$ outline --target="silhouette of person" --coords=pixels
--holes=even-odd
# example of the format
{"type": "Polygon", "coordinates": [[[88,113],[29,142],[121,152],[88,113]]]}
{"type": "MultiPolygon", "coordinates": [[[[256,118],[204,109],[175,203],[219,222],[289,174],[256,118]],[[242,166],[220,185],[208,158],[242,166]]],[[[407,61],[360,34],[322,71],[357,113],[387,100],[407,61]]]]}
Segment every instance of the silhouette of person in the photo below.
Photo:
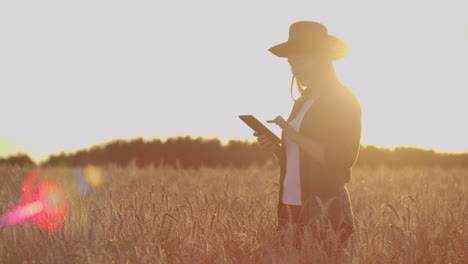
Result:
{"type": "Polygon", "coordinates": [[[289,224],[294,224],[302,229],[306,226],[310,226],[313,234],[321,241],[329,239],[330,230],[338,244],[345,245],[354,228],[353,214],[348,192],[344,185],[350,181],[352,169],[359,151],[361,132],[361,107],[359,102],[351,91],[339,81],[334,68],[333,61],[347,57],[347,45],[337,37],[328,34],[327,28],[320,23],[309,21],[300,21],[290,25],[288,41],[268,49],[276,56],[288,59],[292,71],[291,96],[295,82],[301,95],[295,102],[288,120],[280,116],[266,122],[274,123],[282,128],[282,143],[278,144],[258,132],[254,133],[262,149],[273,152],[280,167],[280,188],[278,206],[278,231],[289,224]]]}

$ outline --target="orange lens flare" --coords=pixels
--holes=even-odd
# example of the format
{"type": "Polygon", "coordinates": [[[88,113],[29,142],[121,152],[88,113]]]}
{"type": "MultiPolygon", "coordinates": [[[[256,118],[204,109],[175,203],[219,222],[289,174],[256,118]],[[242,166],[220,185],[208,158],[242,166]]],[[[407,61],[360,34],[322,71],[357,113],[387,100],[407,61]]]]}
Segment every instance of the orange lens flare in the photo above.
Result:
{"type": "Polygon", "coordinates": [[[85,178],[87,183],[92,186],[95,187],[99,186],[103,181],[103,176],[101,171],[98,167],[90,165],[85,168],[85,178]]]}

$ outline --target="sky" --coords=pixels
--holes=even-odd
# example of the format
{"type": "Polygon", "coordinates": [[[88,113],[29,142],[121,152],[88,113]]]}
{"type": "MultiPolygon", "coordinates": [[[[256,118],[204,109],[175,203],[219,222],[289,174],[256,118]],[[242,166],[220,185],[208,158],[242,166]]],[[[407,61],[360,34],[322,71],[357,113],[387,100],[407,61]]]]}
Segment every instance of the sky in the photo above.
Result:
{"type": "MultiPolygon", "coordinates": [[[[321,22],[328,27],[329,33],[343,39],[349,47],[349,57],[334,63],[340,80],[354,92],[363,107],[361,143],[390,147],[406,145],[453,152],[468,151],[468,126],[465,121],[468,82],[468,20],[461,1],[440,1],[432,4],[421,1],[351,1],[142,1],[100,1],[44,1],[1,1],[0,6],[0,157],[22,152],[39,161],[54,153],[68,152],[118,138],[164,138],[182,135],[218,137],[225,142],[231,138],[255,140],[250,129],[237,116],[241,114],[253,114],[262,122],[280,115],[288,117],[293,102],[289,94],[291,72],[286,60],[272,55],[267,49],[287,40],[289,25],[295,21],[308,20],[321,22]]],[[[273,124],[265,124],[279,135],[280,129],[273,124]]]]}

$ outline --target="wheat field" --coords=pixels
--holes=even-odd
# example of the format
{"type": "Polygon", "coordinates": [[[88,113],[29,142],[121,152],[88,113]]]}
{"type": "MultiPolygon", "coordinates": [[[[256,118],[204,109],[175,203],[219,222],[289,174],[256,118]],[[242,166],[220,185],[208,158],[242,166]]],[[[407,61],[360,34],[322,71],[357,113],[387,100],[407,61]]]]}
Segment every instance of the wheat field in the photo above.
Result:
{"type": "MultiPolygon", "coordinates": [[[[289,234],[276,232],[276,206],[278,194],[278,168],[270,164],[242,169],[211,168],[187,169],[166,166],[142,168],[131,165],[126,167],[110,166],[103,168],[104,183],[85,194],[72,197],[72,206],[67,216],[65,229],[55,232],[48,232],[40,229],[30,222],[7,227],[0,234],[0,263],[342,263],[468,263],[468,169],[445,169],[434,167],[392,169],[384,167],[376,168],[355,168],[351,182],[347,185],[351,198],[357,226],[347,250],[328,257],[312,242],[303,244],[301,249],[286,243],[289,234]]],[[[2,214],[21,202],[21,182],[30,169],[16,166],[5,166],[0,168],[0,210],[2,214]]]]}

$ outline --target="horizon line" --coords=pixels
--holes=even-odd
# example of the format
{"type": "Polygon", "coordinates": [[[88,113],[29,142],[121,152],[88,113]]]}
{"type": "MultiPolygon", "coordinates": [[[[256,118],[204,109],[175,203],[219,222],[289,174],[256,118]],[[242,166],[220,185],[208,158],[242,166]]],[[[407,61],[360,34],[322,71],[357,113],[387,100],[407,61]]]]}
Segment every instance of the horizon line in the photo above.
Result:
{"type": "MultiPolygon", "coordinates": [[[[0,159],[6,159],[17,156],[22,155],[26,155],[33,161],[38,164],[46,161],[50,156],[63,153],[68,155],[79,151],[92,149],[94,147],[104,147],[109,144],[113,142],[121,140],[125,142],[129,142],[140,139],[144,142],[150,142],[155,140],[159,140],[164,143],[171,139],[184,138],[188,137],[195,140],[199,139],[206,140],[216,140],[220,141],[221,146],[225,146],[229,144],[230,141],[246,141],[250,143],[253,143],[257,141],[247,138],[231,138],[224,140],[218,136],[209,137],[201,135],[193,136],[189,134],[182,134],[184,135],[169,136],[164,138],[160,137],[147,138],[143,136],[132,137],[130,138],[118,137],[107,140],[94,143],[87,146],[77,148],[73,150],[61,150],[57,152],[49,153],[45,158],[41,158],[37,159],[31,156],[31,154],[27,152],[17,151],[19,152],[12,153],[5,155],[0,155],[0,159]]],[[[365,144],[361,143],[360,145],[365,147],[370,146],[375,147],[381,149],[387,149],[393,151],[398,148],[410,148],[431,151],[442,154],[463,154],[468,153],[468,151],[442,151],[435,148],[430,148],[406,145],[391,146],[387,146],[372,144],[365,144]]]]}

